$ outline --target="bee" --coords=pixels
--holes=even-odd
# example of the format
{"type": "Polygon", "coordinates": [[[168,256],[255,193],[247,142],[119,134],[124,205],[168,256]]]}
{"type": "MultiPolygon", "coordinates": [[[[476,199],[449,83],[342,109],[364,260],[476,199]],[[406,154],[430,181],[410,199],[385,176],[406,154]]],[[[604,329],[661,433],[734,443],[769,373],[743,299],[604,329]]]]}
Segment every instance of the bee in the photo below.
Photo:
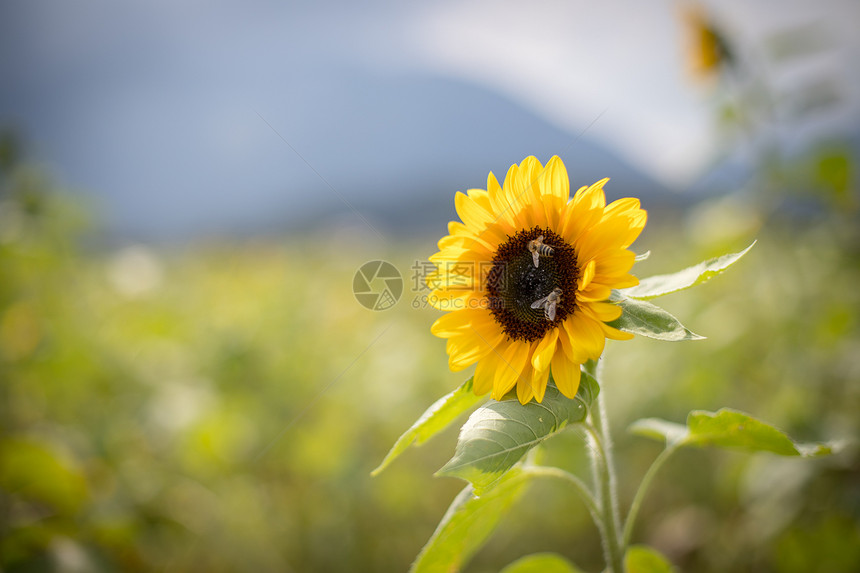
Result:
{"type": "Polygon", "coordinates": [[[556,286],[548,295],[539,299],[531,304],[531,309],[538,309],[543,308],[546,319],[550,321],[554,321],[556,316],[557,306],[561,302],[563,290],[556,286]]]}
{"type": "Polygon", "coordinates": [[[528,251],[532,253],[533,261],[535,268],[539,268],[539,255],[548,256],[552,256],[554,252],[554,248],[551,246],[543,243],[544,237],[545,236],[541,235],[536,239],[532,240],[527,244],[528,251]]]}

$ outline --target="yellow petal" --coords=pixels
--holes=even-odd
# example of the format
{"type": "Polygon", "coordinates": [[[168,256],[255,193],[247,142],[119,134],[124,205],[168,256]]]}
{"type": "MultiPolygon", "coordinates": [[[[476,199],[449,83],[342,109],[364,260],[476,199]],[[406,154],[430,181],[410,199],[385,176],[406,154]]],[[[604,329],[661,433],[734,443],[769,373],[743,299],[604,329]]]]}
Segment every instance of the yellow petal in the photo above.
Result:
{"type": "Polygon", "coordinates": [[[448,231],[449,235],[461,235],[459,234],[467,235],[472,233],[469,231],[465,224],[459,221],[449,221],[448,226],[448,231]]]}
{"type": "Polygon", "coordinates": [[[457,262],[463,260],[469,260],[474,257],[478,257],[478,254],[474,252],[464,248],[456,246],[449,246],[427,258],[433,263],[457,262]]]}
{"type": "Polygon", "coordinates": [[[602,352],[605,344],[605,339],[604,334],[597,321],[587,316],[583,313],[574,312],[572,316],[564,323],[567,328],[574,351],[578,351],[588,359],[598,359],[602,352]]]}
{"type": "Polygon", "coordinates": [[[582,273],[579,279],[578,290],[583,290],[587,288],[593,279],[595,274],[596,267],[596,263],[594,260],[590,260],[585,266],[582,270],[582,273]]]}
{"type": "Polygon", "coordinates": [[[576,246],[576,255],[584,260],[598,259],[604,252],[613,252],[620,249],[623,237],[629,230],[625,219],[611,219],[602,221],[593,226],[578,239],[576,246]]]}
{"type": "Polygon", "coordinates": [[[449,234],[439,239],[437,245],[440,250],[443,250],[449,247],[457,247],[463,249],[465,241],[468,240],[468,237],[460,235],[453,235],[449,234]]]}
{"type": "Polygon", "coordinates": [[[540,174],[539,185],[543,197],[543,201],[548,227],[555,229],[560,229],[564,212],[564,208],[568,201],[570,192],[568,175],[565,166],[557,156],[553,156],[540,174]]]}
{"type": "Polygon", "coordinates": [[[611,294],[611,287],[591,281],[587,288],[581,291],[577,292],[577,302],[584,301],[603,301],[608,299],[611,294]]]}
{"type": "Polygon", "coordinates": [[[620,317],[623,311],[619,306],[610,303],[596,302],[590,302],[581,305],[579,310],[594,321],[600,328],[606,338],[617,340],[629,340],[635,337],[631,334],[614,328],[605,323],[610,322],[620,317]]]}
{"type": "Polygon", "coordinates": [[[580,364],[571,361],[562,353],[558,353],[553,357],[551,369],[553,378],[557,387],[562,394],[569,398],[574,398],[578,390],[580,379],[580,364]]]}
{"type": "Polygon", "coordinates": [[[638,285],[639,283],[639,279],[632,275],[624,275],[623,277],[615,278],[612,282],[612,288],[620,289],[627,288],[638,285]]]}
{"type": "Polygon", "coordinates": [[[500,360],[493,383],[493,398],[499,400],[514,386],[521,377],[525,377],[527,362],[531,346],[525,343],[512,342],[500,354],[500,360]]]}
{"type": "Polygon", "coordinates": [[[601,216],[605,205],[605,194],[603,190],[605,183],[609,181],[609,178],[604,178],[586,188],[580,188],[575,195],[573,199],[573,203],[575,207],[585,210],[601,210],[601,216]]]}
{"type": "Polygon", "coordinates": [[[474,200],[467,195],[458,191],[455,195],[455,208],[459,217],[469,229],[476,233],[480,232],[489,223],[493,221],[493,217],[492,213],[483,208],[474,200]]]}
{"type": "Polygon", "coordinates": [[[520,169],[519,173],[525,187],[525,201],[528,205],[529,217],[527,217],[532,223],[533,226],[539,226],[543,227],[547,226],[546,213],[539,181],[539,177],[544,168],[539,161],[535,157],[531,156],[525,159],[520,165],[520,169]]]}
{"type": "MultiPolygon", "coordinates": [[[[503,213],[504,207],[500,207],[500,202],[504,204],[504,193],[501,186],[492,171],[487,177],[487,198],[490,203],[490,212],[493,213],[493,224],[487,227],[487,232],[496,232],[501,233],[499,240],[499,245],[507,239],[507,235],[514,230],[513,219],[503,213]]],[[[486,232],[481,234],[486,237],[486,232]]]]}
{"type": "Polygon", "coordinates": [[[638,198],[624,198],[611,202],[604,210],[604,217],[615,216],[636,216],[641,209],[641,204],[638,198]]]}
{"type": "Polygon", "coordinates": [[[493,382],[495,374],[502,364],[500,358],[499,353],[505,349],[505,343],[503,340],[493,351],[489,353],[477,363],[473,381],[473,390],[476,395],[481,395],[485,394],[493,389],[493,382]]]}
{"type": "MultiPolygon", "coordinates": [[[[516,205],[511,204],[508,194],[508,190],[500,187],[497,181],[494,187],[488,184],[490,201],[493,207],[493,213],[497,222],[501,223],[507,229],[513,230],[516,222],[516,217],[518,210],[516,205]]],[[[514,175],[519,167],[512,165],[506,175],[505,182],[506,187],[510,187],[509,179],[513,182],[514,175]]]]}
{"type": "Polygon", "coordinates": [[[604,302],[590,302],[580,306],[580,309],[594,318],[595,320],[605,322],[610,322],[620,317],[622,313],[622,308],[615,304],[604,302]]]}
{"type": "Polygon", "coordinates": [[[542,371],[534,370],[532,374],[531,383],[531,387],[535,400],[540,403],[543,400],[547,386],[549,373],[549,368],[542,371]]]}
{"type": "Polygon", "coordinates": [[[532,156],[528,156],[519,164],[519,173],[523,180],[523,184],[530,187],[538,178],[544,167],[536,157],[532,156]]]}
{"type": "Polygon", "coordinates": [[[605,205],[605,197],[602,186],[608,179],[604,179],[587,188],[581,188],[575,195],[572,201],[567,204],[562,216],[562,235],[569,244],[576,244],[583,235],[594,225],[600,221],[603,216],[603,209],[605,205]]]}
{"type": "Polygon", "coordinates": [[[481,189],[471,189],[467,191],[468,196],[477,204],[489,212],[492,212],[492,206],[489,197],[489,192],[485,190],[481,189]]]}
{"type": "Polygon", "coordinates": [[[566,203],[570,198],[570,191],[568,174],[566,168],[561,160],[558,156],[553,156],[549,161],[540,175],[541,189],[544,195],[551,195],[559,199],[562,203],[566,203]]]}
{"type": "Polygon", "coordinates": [[[471,332],[465,331],[460,335],[449,338],[446,343],[446,349],[449,356],[449,368],[455,372],[460,371],[470,366],[491,352],[495,346],[504,340],[505,334],[499,330],[494,333],[480,334],[472,328],[471,332]]]}
{"type": "Polygon", "coordinates": [[[545,334],[543,338],[539,340],[535,349],[532,359],[532,366],[537,370],[543,371],[549,369],[551,357],[555,353],[558,336],[558,328],[553,328],[545,334]]]}
{"type": "Polygon", "coordinates": [[[487,199],[491,201],[492,205],[492,197],[497,194],[501,192],[501,187],[494,173],[490,172],[488,175],[487,188],[487,192],[488,194],[487,199]]]}
{"type": "Polygon", "coordinates": [[[503,185],[504,193],[511,208],[517,227],[524,228],[529,228],[534,226],[534,221],[532,216],[531,201],[531,184],[525,180],[518,165],[512,165],[507,174],[503,185]]]}
{"type": "Polygon", "coordinates": [[[598,259],[596,259],[597,265],[595,273],[597,280],[601,280],[605,283],[605,279],[623,276],[629,272],[635,262],[635,254],[631,251],[624,249],[616,249],[602,253],[598,259]]]}
{"type": "Polygon", "coordinates": [[[494,324],[494,320],[489,312],[485,310],[473,310],[469,309],[465,310],[447,313],[437,319],[431,327],[431,333],[440,338],[447,338],[460,334],[474,325],[481,330],[489,329],[494,324]]]}
{"type": "Polygon", "coordinates": [[[432,262],[443,261],[447,262],[452,261],[459,261],[468,262],[472,264],[491,261],[494,255],[494,250],[487,247],[484,242],[476,238],[468,237],[447,235],[441,239],[438,244],[440,251],[428,259],[432,262]]]}
{"type": "Polygon", "coordinates": [[[472,259],[453,259],[431,260],[436,266],[436,270],[428,274],[425,278],[426,284],[432,288],[455,291],[476,290],[481,290],[489,272],[494,264],[490,261],[474,258],[472,259]]]}
{"type": "MultiPolygon", "coordinates": [[[[474,261],[445,261],[436,263],[436,268],[428,273],[425,278],[425,283],[432,289],[457,291],[474,290],[481,290],[488,276],[480,270],[485,266],[491,269],[493,263],[474,261]]],[[[422,270],[419,266],[415,272],[419,272],[422,270]]]]}
{"type": "Polygon", "coordinates": [[[521,378],[517,384],[517,395],[518,399],[521,404],[525,404],[529,402],[534,396],[530,379],[526,378],[521,378]]]}
{"type": "Polygon", "coordinates": [[[468,309],[489,309],[489,303],[482,291],[464,290],[451,290],[440,289],[432,291],[427,297],[427,303],[432,307],[438,310],[446,312],[468,309]]]}
{"type": "Polygon", "coordinates": [[[508,238],[509,234],[513,232],[513,228],[500,218],[497,217],[475,236],[482,239],[492,246],[493,252],[501,244],[505,242],[508,238]]]}
{"type": "Polygon", "coordinates": [[[458,311],[444,314],[435,321],[431,327],[431,333],[436,336],[442,338],[449,338],[460,334],[468,325],[459,317],[459,313],[467,311],[458,311]]]}
{"type": "Polygon", "coordinates": [[[600,322],[599,324],[606,338],[617,340],[629,340],[634,338],[633,334],[619,330],[604,323],[600,322]]]}
{"type": "Polygon", "coordinates": [[[595,258],[602,252],[608,250],[628,247],[642,233],[647,217],[645,211],[639,210],[635,217],[611,214],[602,218],[599,222],[595,224],[580,237],[577,244],[577,255],[581,253],[586,259],[595,258]]]}
{"type": "Polygon", "coordinates": [[[462,248],[475,250],[480,252],[478,247],[483,247],[488,254],[492,257],[497,246],[492,240],[495,235],[489,235],[485,230],[480,233],[476,233],[471,230],[462,223],[455,221],[451,221],[448,225],[449,234],[442,238],[438,243],[440,251],[448,246],[458,246],[462,248]],[[479,243],[476,245],[470,244],[472,242],[479,243]]]}
{"type": "Polygon", "coordinates": [[[588,356],[584,349],[573,335],[575,331],[572,325],[573,317],[571,316],[566,319],[561,328],[559,334],[559,343],[565,356],[571,361],[582,364],[588,360],[588,356]]]}

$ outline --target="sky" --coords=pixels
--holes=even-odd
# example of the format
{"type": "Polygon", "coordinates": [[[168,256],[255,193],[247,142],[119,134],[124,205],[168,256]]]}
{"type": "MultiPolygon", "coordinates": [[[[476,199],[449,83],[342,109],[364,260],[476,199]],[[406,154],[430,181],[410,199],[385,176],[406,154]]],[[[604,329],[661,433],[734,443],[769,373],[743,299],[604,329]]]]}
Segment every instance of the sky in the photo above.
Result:
{"type": "MultiPolygon", "coordinates": [[[[684,193],[724,151],[714,133],[715,90],[692,80],[685,67],[685,39],[677,2],[643,3],[632,0],[512,3],[483,0],[410,3],[167,1],[117,3],[101,0],[61,3],[35,1],[0,5],[0,126],[14,126],[27,140],[34,156],[64,184],[95,197],[109,230],[130,237],[180,237],[258,228],[288,228],[332,210],[379,212],[390,206],[451,204],[454,191],[484,186],[488,170],[502,176],[509,165],[533,153],[543,161],[558,153],[568,166],[575,187],[609,175],[622,193],[639,188],[684,193]]],[[[710,3],[712,16],[762,70],[770,39],[791,30],[812,29],[822,45],[804,57],[767,66],[770,83],[781,89],[833,77],[839,102],[811,121],[791,122],[779,136],[794,145],[860,129],[860,76],[858,72],[860,4],[848,0],[728,2],[710,3]]]]}

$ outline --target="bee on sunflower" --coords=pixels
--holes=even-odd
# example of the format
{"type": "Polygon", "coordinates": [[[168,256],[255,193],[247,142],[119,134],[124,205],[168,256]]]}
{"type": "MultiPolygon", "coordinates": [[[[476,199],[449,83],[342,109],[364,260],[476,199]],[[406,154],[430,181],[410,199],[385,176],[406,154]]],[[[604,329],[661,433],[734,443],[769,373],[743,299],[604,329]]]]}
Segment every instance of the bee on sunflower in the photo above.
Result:
{"type": "Polygon", "coordinates": [[[612,290],[635,286],[640,281],[630,273],[636,255],[628,249],[646,225],[647,215],[636,198],[619,199],[607,205],[603,188],[608,178],[580,188],[571,199],[567,170],[557,155],[544,166],[533,156],[511,166],[501,186],[492,172],[488,175],[487,189],[473,189],[455,196],[456,211],[461,220],[448,223],[448,234],[438,242],[439,252],[430,257],[437,270],[426,279],[433,292],[429,299],[438,309],[448,311],[432,325],[432,334],[446,339],[450,369],[458,372],[476,363],[473,389],[478,396],[490,392],[493,399],[500,400],[514,388],[521,404],[543,400],[550,374],[561,394],[573,399],[579,387],[581,365],[602,355],[606,338],[624,340],[634,337],[607,324],[621,316],[622,308],[608,301],[612,290]]]}

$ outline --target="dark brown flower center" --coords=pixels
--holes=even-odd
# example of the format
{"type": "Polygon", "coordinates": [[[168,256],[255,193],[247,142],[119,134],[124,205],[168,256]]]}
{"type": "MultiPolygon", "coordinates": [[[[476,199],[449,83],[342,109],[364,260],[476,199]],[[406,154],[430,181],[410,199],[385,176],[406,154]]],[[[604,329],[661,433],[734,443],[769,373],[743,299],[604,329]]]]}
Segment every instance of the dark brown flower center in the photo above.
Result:
{"type": "Polygon", "coordinates": [[[576,309],[575,296],[579,274],[575,251],[563,238],[547,228],[535,227],[529,230],[518,231],[499,247],[493,260],[493,266],[489,274],[486,288],[491,314],[510,339],[530,342],[541,338],[551,329],[560,325],[576,309]],[[562,290],[561,298],[555,308],[555,321],[548,320],[545,310],[546,303],[539,308],[532,308],[533,304],[551,294],[556,287],[562,290]],[[543,244],[552,248],[552,254],[539,253],[538,266],[534,265],[533,253],[529,248],[529,243],[543,235],[543,244]]]}

